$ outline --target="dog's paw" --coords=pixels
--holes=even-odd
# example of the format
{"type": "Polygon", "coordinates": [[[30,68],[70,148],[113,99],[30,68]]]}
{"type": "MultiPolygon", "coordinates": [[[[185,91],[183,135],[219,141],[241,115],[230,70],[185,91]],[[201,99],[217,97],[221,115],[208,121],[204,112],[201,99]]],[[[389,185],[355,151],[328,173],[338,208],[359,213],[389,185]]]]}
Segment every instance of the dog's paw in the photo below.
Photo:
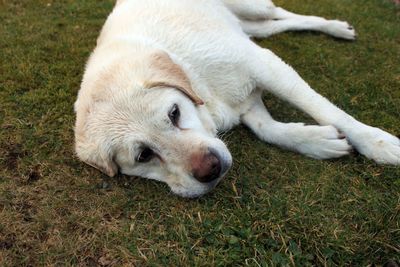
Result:
{"type": "Polygon", "coordinates": [[[373,160],[381,164],[385,164],[400,165],[400,140],[396,137],[378,128],[368,126],[364,126],[361,131],[359,130],[354,134],[349,137],[350,142],[356,149],[360,153],[364,155],[368,158],[373,160]]]}
{"type": "Polygon", "coordinates": [[[293,141],[293,145],[292,149],[307,156],[317,159],[323,159],[338,158],[349,154],[352,150],[352,148],[344,137],[339,133],[335,127],[331,126],[319,126],[311,125],[307,126],[303,124],[295,124],[292,133],[295,134],[291,137],[293,141]]]}
{"type": "Polygon", "coordinates": [[[335,37],[344,39],[349,40],[355,40],[356,38],[356,33],[354,28],[346,22],[341,21],[337,20],[328,20],[326,26],[325,26],[323,31],[335,37]]]}

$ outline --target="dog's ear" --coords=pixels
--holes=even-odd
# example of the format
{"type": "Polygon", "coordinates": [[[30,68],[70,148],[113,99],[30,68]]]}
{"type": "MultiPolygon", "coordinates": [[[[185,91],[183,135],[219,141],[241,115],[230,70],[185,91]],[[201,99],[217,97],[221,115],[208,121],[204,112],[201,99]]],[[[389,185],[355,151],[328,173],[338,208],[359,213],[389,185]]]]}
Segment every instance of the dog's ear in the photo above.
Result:
{"type": "Polygon", "coordinates": [[[86,142],[82,142],[82,140],[77,140],[75,145],[75,149],[78,156],[82,161],[91,166],[99,170],[104,173],[110,177],[112,177],[116,175],[118,171],[118,168],[112,158],[111,152],[104,148],[94,143],[86,142]]]}
{"type": "Polygon", "coordinates": [[[99,170],[110,177],[114,177],[118,172],[118,167],[109,155],[102,155],[98,154],[88,158],[89,159],[83,160],[86,164],[87,164],[99,170]]]}
{"type": "Polygon", "coordinates": [[[102,145],[99,143],[92,140],[86,136],[87,119],[88,119],[90,112],[91,103],[81,103],[75,102],[75,110],[77,117],[75,127],[75,150],[77,155],[82,161],[91,166],[101,171],[111,177],[115,176],[118,172],[118,168],[114,161],[113,161],[111,149],[106,145],[102,145]]]}
{"type": "Polygon", "coordinates": [[[203,100],[199,97],[193,89],[191,85],[190,81],[183,69],[171,59],[169,55],[165,52],[161,51],[151,54],[149,63],[150,75],[144,85],[146,89],[147,88],[154,88],[165,87],[174,88],[180,91],[186,95],[197,105],[202,105],[204,104],[203,100]]]}

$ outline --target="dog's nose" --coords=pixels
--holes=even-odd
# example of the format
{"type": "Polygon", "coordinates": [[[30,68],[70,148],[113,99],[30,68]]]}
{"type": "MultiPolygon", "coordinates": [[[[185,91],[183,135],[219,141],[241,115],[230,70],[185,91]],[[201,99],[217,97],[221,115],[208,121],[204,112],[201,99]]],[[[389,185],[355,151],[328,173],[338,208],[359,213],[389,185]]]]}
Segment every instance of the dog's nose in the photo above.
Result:
{"type": "Polygon", "coordinates": [[[201,160],[196,165],[192,170],[193,176],[195,179],[202,183],[207,183],[211,182],[220,177],[222,168],[221,165],[221,161],[218,156],[214,153],[210,151],[209,153],[205,154],[201,160]]]}

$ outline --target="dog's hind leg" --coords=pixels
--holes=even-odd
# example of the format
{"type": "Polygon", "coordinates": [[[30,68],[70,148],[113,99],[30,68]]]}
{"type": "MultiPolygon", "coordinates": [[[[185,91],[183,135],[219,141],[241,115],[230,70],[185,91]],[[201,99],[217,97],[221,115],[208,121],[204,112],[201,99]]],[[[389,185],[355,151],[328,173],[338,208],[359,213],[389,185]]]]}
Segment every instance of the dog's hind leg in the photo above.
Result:
{"type": "Polygon", "coordinates": [[[301,153],[312,158],[321,159],[337,158],[347,155],[352,149],[345,138],[341,135],[335,127],[331,126],[305,125],[302,123],[285,123],[279,122],[273,119],[265,107],[261,99],[260,94],[256,92],[252,95],[244,108],[241,118],[242,122],[252,130],[261,140],[287,149],[301,153]]]}
{"type": "Polygon", "coordinates": [[[265,38],[275,34],[287,31],[319,31],[335,37],[350,40],[354,40],[356,36],[355,29],[346,22],[335,20],[329,20],[319,17],[298,15],[288,12],[288,13],[293,15],[282,16],[282,18],[271,20],[256,21],[246,20],[241,20],[241,25],[244,32],[251,36],[259,38],[265,38]]]}
{"type": "Polygon", "coordinates": [[[223,0],[224,5],[240,19],[243,30],[249,35],[255,37],[264,38],[279,33],[287,31],[302,31],[306,30],[313,31],[319,31],[336,37],[350,40],[354,40],[356,36],[354,28],[346,22],[335,20],[326,20],[325,18],[314,16],[308,16],[296,14],[279,7],[276,7],[271,1],[263,0],[249,0],[245,1],[241,0],[223,0]]]}
{"type": "Polygon", "coordinates": [[[312,117],[321,125],[332,125],[345,135],[350,144],[362,154],[379,163],[385,163],[389,164],[400,165],[400,140],[396,137],[382,130],[364,124],[358,121],[334,105],[325,98],[313,90],[291,67],[286,64],[269,50],[261,48],[249,40],[246,40],[248,46],[246,62],[251,73],[252,78],[256,81],[256,86],[261,89],[269,91],[282,99],[287,101],[308,114],[312,117]]]}
{"type": "Polygon", "coordinates": [[[238,17],[242,19],[255,20],[262,20],[271,19],[274,15],[276,7],[272,2],[273,1],[265,0],[222,0],[225,6],[238,17]]]}

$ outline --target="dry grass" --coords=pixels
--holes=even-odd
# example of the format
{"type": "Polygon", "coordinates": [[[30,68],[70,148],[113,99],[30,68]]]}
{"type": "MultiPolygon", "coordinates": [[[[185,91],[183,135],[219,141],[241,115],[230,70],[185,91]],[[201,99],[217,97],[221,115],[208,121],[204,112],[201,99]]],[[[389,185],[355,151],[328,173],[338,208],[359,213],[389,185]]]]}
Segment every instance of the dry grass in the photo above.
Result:
{"type": "MultiPolygon", "coordinates": [[[[0,266],[79,265],[83,266],[158,265],[237,265],[266,266],[297,265],[356,266],[381,265],[390,259],[400,261],[400,171],[399,167],[379,166],[361,157],[350,157],[333,161],[317,161],[267,145],[259,141],[245,128],[240,127],[224,136],[235,158],[234,167],[215,192],[201,199],[189,201],[173,196],[165,185],[143,179],[120,176],[104,184],[100,173],[78,161],[73,154],[73,106],[86,59],[93,48],[99,30],[113,5],[112,1],[32,0],[21,1],[3,0],[0,4],[0,145],[0,266]]],[[[359,40],[353,43],[339,41],[320,34],[306,33],[287,33],[259,42],[270,48],[295,67],[312,86],[361,120],[399,135],[400,93],[400,26],[399,10],[388,0],[360,0],[312,1],[280,0],[276,2],[293,11],[350,20],[358,30],[359,40]]],[[[265,101],[277,118],[287,121],[311,120],[273,97],[266,96],[265,101]]]]}

